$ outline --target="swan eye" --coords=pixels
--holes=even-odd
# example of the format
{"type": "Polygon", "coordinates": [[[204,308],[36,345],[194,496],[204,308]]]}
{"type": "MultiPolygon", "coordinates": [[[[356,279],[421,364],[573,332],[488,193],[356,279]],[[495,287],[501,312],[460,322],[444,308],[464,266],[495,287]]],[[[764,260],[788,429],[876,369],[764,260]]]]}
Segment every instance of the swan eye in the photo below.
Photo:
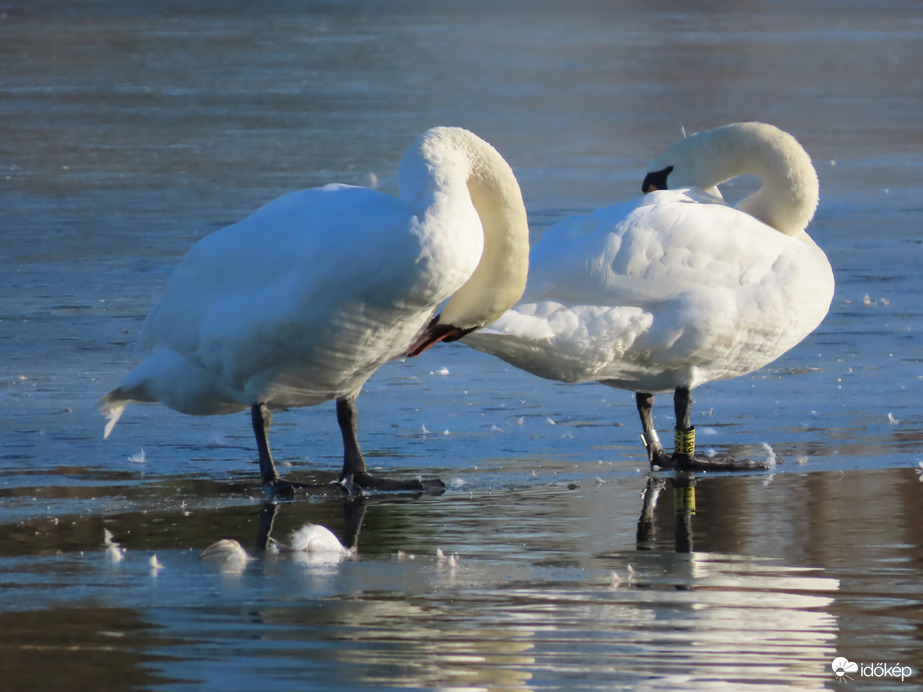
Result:
{"type": "Polygon", "coordinates": [[[642,185],[642,192],[646,194],[653,191],[660,190],[664,190],[668,189],[667,178],[674,168],[673,166],[669,166],[661,170],[648,173],[644,179],[642,185]]]}

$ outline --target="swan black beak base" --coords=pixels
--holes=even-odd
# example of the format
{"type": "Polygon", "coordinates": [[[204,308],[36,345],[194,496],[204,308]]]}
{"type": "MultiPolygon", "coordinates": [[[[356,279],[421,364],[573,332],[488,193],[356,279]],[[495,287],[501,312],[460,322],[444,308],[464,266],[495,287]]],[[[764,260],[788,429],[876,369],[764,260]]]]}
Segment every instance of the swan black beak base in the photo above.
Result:
{"type": "Polygon", "coordinates": [[[669,166],[661,170],[648,173],[645,177],[642,183],[642,190],[643,194],[648,194],[649,192],[668,189],[667,178],[674,168],[673,166],[669,166]]]}

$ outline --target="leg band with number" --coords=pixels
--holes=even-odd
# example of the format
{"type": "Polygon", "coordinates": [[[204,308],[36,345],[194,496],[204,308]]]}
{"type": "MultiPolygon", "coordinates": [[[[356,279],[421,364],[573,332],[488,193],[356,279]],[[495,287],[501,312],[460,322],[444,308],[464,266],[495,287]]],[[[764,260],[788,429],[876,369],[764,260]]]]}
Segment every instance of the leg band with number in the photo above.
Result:
{"type": "Polygon", "coordinates": [[[689,456],[693,456],[695,452],[695,429],[693,425],[689,430],[684,430],[674,429],[674,453],[689,456]]]}

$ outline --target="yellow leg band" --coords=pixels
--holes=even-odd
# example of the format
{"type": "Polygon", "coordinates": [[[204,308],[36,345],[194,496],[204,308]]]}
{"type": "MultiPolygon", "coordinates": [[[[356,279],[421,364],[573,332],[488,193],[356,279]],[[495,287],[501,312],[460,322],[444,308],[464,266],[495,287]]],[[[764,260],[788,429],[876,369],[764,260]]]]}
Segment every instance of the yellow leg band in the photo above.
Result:
{"type": "Polygon", "coordinates": [[[695,452],[695,429],[693,425],[689,430],[684,430],[674,429],[674,453],[689,456],[693,456],[695,452]]]}
{"type": "Polygon", "coordinates": [[[695,487],[691,486],[677,487],[674,488],[674,500],[675,510],[677,514],[684,514],[693,515],[696,513],[695,492],[695,487]]]}

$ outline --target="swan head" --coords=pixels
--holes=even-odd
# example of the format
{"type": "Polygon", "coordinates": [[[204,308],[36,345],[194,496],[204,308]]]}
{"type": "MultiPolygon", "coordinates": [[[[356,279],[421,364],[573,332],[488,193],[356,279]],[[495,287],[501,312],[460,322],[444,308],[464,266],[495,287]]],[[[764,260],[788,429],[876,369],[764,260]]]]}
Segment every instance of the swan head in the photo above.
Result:
{"type": "Polygon", "coordinates": [[[720,197],[716,186],[740,176],[750,174],[758,176],[762,182],[760,189],[738,204],[738,208],[786,234],[794,234],[806,228],[816,210],[819,194],[817,175],[808,154],[793,136],[772,125],[756,122],[727,125],[691,135],[674,144],[649,165],[642,184],[642,192],[692,187],[720,197]]]}
{"type": "Polygon", "coordinates": [[[483,248],[477,265],[463,285],[456,290],[407,352],[408,356],[416,356],[438,341],[453,341],[493,322],[516,303],[524,292],[528,273],[529,235],[527,215],[518,183],[510,166],[490,144],[463,128],[434,128],[422,136],[421,155],[430,162],[428,167],[437,177],[449,180],[446,194],[467,195],[477,215],[483,239],[483,248]]]}

